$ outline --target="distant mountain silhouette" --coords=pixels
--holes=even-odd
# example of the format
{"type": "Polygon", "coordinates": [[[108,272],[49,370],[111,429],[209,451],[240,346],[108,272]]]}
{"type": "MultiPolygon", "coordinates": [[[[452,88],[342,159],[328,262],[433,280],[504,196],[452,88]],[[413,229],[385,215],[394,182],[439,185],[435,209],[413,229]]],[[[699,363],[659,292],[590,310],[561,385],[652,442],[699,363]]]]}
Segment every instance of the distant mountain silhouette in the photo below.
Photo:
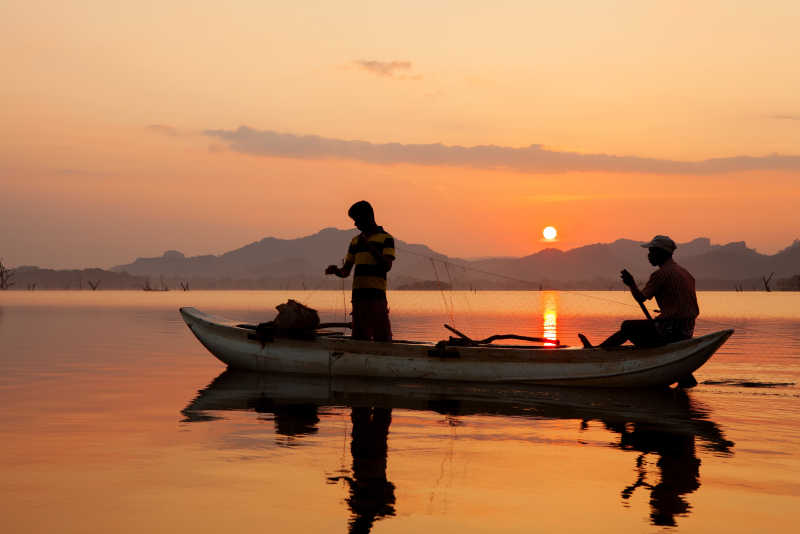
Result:
{"type": "MultiPolygon", "coordinates": [[[[490,260],[472,262],[469,266],[522,278],[530,279],[534,272],[543,280],[556,285],[572,282],[581,285],[602,285],[601,280],[615,275],[621,268],[626,267],[640,280],[645,280],[653,269],[648,263],[640,242],[627,239],[621,239],[609,244],[595,244],[564,251],[549,249],[518,259],[490,260]]],[[[776,278],[789,277],[800,272],[800,240],[796,240],[793,244],[775,255],[764,255],[746,247],[745,242],[736,242],[725,245],[712,245],[708,238],[698,238],[686,243],[679,244],[674,257],[693,274],[701,287],[712,289],[731,289],[731,282],[745,282],[751,285],[774,271],[776,278]]]]}
{"type": "MultiPolygon", "coordinates": [[[[269,237],[218,256],[210,255],[186,257],[180,252],[172,250],[159,257],[137,259],[130,264],[113,267],[112,271],[128,273],[141,276],[163,276],[169,279],[204,279],[197,288],[207,286],[210,280],[215,279],[262,281],[256,287],[283,287],[288,283],[291,288],[302,282],[334,287],[339,284],[338,278],[322,276],[326,265],[341,263],[351,239],[357,234],[357,230],[341,230],[334,228],[326,228],[315,234],[295,239],[281,239],[269,237]]],[[[462,260],[449,258],[432,250],[424,245],[410,244],[398,239],[395,244],[403,250],[403,262],[397,262],[391,273],[393,280],[411,283],[434,276],[430,258],[449,261],[458,264],[467,264],[462,260]]],[[[243,282],[234,286],[249,286],[243,282]]]]}
{"type": "MultiPolygon", "coordinates": [[[[390,285],[412,287],[437,281],[459,288],[554,288],[619,289],[618,272],[626,267],[641,281],[645,281],[652,269],[638,240],[619,239],[611,243],[599,243],[564,251],[551,248],[520,258],[492,258],[470,261],[446,256],[423,245],[406,243],[396,237],[398,258],[390,274],[390,285]]],[[[111,270],[139,276],[162,276],[170,280],[193,280],[193,287],[309,287],[338,287],[338,279],[321,275],[326,265],[341,262],[349,241],[358,231],[327,228],[315,234],[295,239],[266,238],[218,256],[212,255],[189,257],[173,250],[153,258],[139,258],[132,263],[115,267],[111,270]]],[[[708,238],[699,238],[678,245],[676,260],[692,272],[698,281],[698,287],[708,289],[731,289],[740,283],[747,289],[761,288],[760,278],[774,272],[776,280],[800,274],[800,239],[776,255],[764,255],[746,247],[744,241],[714,246],[708,238]]]]}

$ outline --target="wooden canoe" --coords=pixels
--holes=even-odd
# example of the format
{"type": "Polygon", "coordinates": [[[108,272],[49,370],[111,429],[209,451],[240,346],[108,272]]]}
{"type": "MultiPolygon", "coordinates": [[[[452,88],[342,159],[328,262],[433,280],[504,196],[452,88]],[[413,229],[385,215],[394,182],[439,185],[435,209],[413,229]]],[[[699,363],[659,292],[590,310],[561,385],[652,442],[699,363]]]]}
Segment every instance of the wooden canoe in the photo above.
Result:
{"type": "Polygon", "coordinates": [[[335,376],[427,379],[466,382],[521,383],[549,385],[593,387],[652,387],[670,385],[689,375],[705,363],[734,331],[725,330],[655,348],[643,349],[626,346],[614,349],[534,346],[468,346],[450,347],[447,351],[437,350],[434,344],[408,341],[376,342],[353,340],[348,337],[323,335],[308,340],[280,338],[270,341],[256,340],[252,330],[237,326],[236,322],[206,314],[194,308],[180,308],[182,317],[199,341],[216,357],[231,368],[263,372],[335,376]]]}

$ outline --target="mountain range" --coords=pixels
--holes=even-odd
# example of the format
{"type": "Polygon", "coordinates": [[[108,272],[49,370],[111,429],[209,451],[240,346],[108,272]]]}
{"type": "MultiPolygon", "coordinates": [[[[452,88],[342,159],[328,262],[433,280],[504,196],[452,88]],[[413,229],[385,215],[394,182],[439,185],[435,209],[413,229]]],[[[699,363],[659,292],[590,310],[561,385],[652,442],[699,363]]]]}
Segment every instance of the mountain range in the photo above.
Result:
{"type": "MultiPolygon", "coordinates": [[[[433,280],[457,288],[544,288],[621,289],[617,273],[627,267],[638,280],[644,281],[652,270],[638,241],[627,239],[584,246],[565,251],[549,248],[521,258],[487,258],[472,260],[448,257],[421,244],[411,244],[396,238],[397,259],[390,274],[390,288],[430,287],[433,280]]],[[[112,271],[145,277],[161,277],[168,280],[192,280],[192,287],[249,287],[280,288],[309,287],[340,287],[338,279],[321,275],[326,265],[341,263],[348,242],[358,231],[327,228],[312,235],[294,239],[268,237],[223,254],[188,257],[173,249],[158,257],[140,258],[129,264],[113,267],[112,271]]],[[[800,273],[800,239],[774,255],[761,254],[740,241],[719,245],[701,237],[679,245],[674,258],[694,274],[700,289],[754,289],[762,287],[762,277],[788,278],[800,273]]]]}

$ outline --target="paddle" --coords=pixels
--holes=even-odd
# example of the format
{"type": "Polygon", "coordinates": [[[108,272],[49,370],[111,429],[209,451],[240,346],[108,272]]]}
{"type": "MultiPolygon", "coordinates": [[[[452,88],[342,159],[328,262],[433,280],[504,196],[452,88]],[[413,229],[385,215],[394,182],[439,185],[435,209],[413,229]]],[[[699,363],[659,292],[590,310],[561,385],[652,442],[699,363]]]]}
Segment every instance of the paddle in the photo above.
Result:
{"type": "Polygon", "coordinates": [[[643,302],[639,301],[637,301],[640,307],[648,320],[653,320],[648,309],[645,306],[643,302]]]}

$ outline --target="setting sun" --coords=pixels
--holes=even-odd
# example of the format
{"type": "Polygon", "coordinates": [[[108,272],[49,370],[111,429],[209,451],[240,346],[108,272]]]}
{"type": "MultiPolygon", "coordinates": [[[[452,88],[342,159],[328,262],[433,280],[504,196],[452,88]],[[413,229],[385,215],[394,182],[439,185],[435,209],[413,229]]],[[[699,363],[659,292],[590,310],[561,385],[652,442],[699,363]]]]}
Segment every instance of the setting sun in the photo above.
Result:
{"type": "Polygon", "coordinates": [[[548,226],[543,229],[542,234],[545,239],[546,240],[550,241],[554,240],[557,236],[558,234],[556,228],[552,226],[548,226]]]}

